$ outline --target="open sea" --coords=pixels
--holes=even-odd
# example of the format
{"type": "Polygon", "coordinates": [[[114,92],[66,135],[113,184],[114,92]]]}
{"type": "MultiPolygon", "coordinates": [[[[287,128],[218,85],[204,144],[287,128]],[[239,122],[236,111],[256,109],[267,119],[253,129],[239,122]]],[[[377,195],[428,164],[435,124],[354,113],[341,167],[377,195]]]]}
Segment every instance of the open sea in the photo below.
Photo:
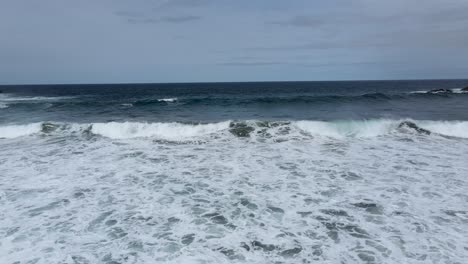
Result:
{"type": "Polygon", "coordinates": [[[468,80],[436,80],[426,81],[281,82],[239,83],[75,85],[0,86],[0,239],[0,264],[29,264],[226,263],[425,263],[462,264],[468,262],[468,94],[460,90],[468,85],[468,80]],[[425,93],[433,89],[450,89],[451,93],[425,93]]]}

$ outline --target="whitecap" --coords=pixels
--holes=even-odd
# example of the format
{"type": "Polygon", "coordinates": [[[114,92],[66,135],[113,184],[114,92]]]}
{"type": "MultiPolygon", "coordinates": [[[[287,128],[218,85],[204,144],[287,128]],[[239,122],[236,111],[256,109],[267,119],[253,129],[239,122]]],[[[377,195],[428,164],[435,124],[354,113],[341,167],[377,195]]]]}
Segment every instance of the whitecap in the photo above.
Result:
{"type": "Polygon", "coordinates": [[[334,122],[314,121],[298,121],[294,123],[296,127],[312,135],[329,137],[342,139],[348,137],[364,137],[362,138],[374,137],[386,134],[398,127],[399,121],[382,119],[384,120],[351,121],[338,121],[334,122]]]}
{"type": "Polygon", "coordinates": [[[69,99],[76,98],[73,96],[21,96],[10,94],[2,94],[0,97],[0,101],[3,102],[13,102],[34,101],[53,101],[69,99]]]}
{"type": "Polygon", "coordinates": [[[196,124],[196,125],[177,123],[149,123],[129,122],[117,123],[119,122],[101,123],[96,123],[92,124],[91,132],[103,136],[114,139],[143,138],[153,137],[158,139],[167,140],[184,140],[217,132],[228,128],[230,121],[225,122],[205,124],[196,124]]]}
{"type": "Polygon", "coordinates": [[[175,102],[179,99],[175,98],[161,98],[163,99],[158,99],[159,102],[175,102]]]}
{"type": "Polygon", "coordinates": [[[441,135],[457,137],[462,138],[468,138],[468,121],[422,121],[417,124],[422,128],[426,129],[434,133],[441,134],[441,135]]]}
{"type": "Polygon", "coordinates": [[[30,123],[32,124],[18,125],[14,125],[0,126],[0,138],[15,138],[30,135],[41,132],[41,123],[30,123]]]}

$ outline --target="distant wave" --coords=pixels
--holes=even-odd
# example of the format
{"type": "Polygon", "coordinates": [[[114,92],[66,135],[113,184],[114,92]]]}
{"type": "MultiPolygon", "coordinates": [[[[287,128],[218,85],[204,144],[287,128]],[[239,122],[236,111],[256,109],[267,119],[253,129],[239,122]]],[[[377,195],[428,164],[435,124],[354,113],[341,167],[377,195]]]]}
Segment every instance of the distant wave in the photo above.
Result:
{"type": "Polygon", "coordinates": [[[70,99],[77,98],[73,96],[52,96],[54,97],[46,96],[24,96],[12,94],[0,94],[0,102],[33,102],[48,101],[52,101],[70,99]]]}
{"type": "MultiPolygon", "coordinates": [[[[276,104],[280,105],[289,104],[312,104],[335,103],[360,103],[379,102],[396,100],[419,99],[426,100],[424,99],[440,98],[440,96],[433,94],[414,92],[410,92],[412,93],[400,94],[370,93],[359,95],[317,95],[295,96],[280,96],[240,97],[231,97],[227,96],[211,97],[182,98],[152,99],[138,100],[133,103],[136,106],[166,105],[169,103],[177,102],[181,106],[208,105],[218,105],[227,106],[244,105],[267,104],[272,105],[276,104]]],[[[459,90],[454,90],[454,94],[463,93],[460,88],[459,90]]]]}
{"type": "Polygon", "coordinates": [[[12,125],[0,126],[0,138],[14,138],[41,134],[52,135],[56,133],[79,133],[100,136],[112,139],[151,138],[160,140],[177,141],[185,141],[211,135],[246,137],[262,137],[269,138],[280,137],[284,139],[302,137],[323,137],[343,140],[347,138],[372,138],[386,135],[411,134],[421,134],[425,135],[432,134],[451,137],[468,138],[468,121],[425,121],[374,119],[376,120],[322,121],[277,121],[273,122],[261,121],[229,121],[205,124],[169,123],[119,122],[81,124],[52,123],[48,122],[19,125],[12,125]]]}
{"type": "Polygon", "coordinates": [[[446,90],[451,91],[448,93],[459,94],[468,94],[468,92],[462,90],[462,88],[453,88],[449,89],[441,89],[441,91],[436,91],[440,89],[430,90],[421,90],[409,92],[411,94],[445,94],[447,93],[442,90],[446,90]]]}
{"type": "Polygon", "coordinates": [[[161,99],[158,99],[159,102],[174,102],[178,100],[177,98],[165,98],[161,99]]]}
{"type": "Polygon", "coordinates": [[[427,93],[427,91],[417,91],[406,93],[393,94],[377,93],[370,93],[358,95],[305,95],[301,96],[297,95],[269,96],[232,96],[226,95],[218,96],[174,98],[147,98],[122,101],[117,99],[110,100],[105,98],[95,97],[82,98],[80,97],[38,97],[0,96],[0,103],[7,104],[8,107],[23,107],[34,104],[44,103],[48,104],[48,108],[54,108],[58,107],[63,108],[97,107],[118,106],[126,108],[139,107],[156,107],[175,106],[179,107],[200,106],[240,106],[263,105],[273,105],[304,104],[308,105],[319,104],[365,103],[412,100],[425,100],[444,99],[468,93],[460,91],[462,89],[453,89],[453,93],[443,93],[443,95],[435,93],[427,93]]]}
{"type": "Polygon", "coordinates": [[[0,103],[0,109],[8,108],[10,106],[8,104],[4,103],[0,103]]]}

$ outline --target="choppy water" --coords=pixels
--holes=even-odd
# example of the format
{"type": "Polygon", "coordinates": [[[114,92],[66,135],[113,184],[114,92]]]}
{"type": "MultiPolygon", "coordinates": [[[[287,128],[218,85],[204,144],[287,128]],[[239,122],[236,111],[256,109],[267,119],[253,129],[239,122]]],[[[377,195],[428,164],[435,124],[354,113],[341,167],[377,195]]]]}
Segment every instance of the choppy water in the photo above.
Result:
{"type": "Polygon", "coordinates": [[[468,256],[468,93],[426,94],[417,92],[440,88],[455,89],[465,86],[463,81],[428,81],[424,82],[383,82],[175,85],[145,86],[99,86],[1,87],[0,98],[0,263],[465,263],[468,256]]]}

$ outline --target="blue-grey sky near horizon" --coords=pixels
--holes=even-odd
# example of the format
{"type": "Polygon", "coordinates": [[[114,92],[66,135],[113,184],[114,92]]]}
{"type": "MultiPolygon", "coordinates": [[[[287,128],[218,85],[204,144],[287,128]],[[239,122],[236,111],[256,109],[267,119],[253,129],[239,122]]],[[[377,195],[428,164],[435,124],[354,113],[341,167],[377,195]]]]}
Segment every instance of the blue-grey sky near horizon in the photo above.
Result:
{"type": "Polygon", "coordinates": [[[413,79],[468,78],[468,0],[395,0],[391,1],[361,0],[330,0],[326,1],[300,0],[104,0],[0,0],[0,84],[41,83],[87,83],[243,81],[413,79]]]}

